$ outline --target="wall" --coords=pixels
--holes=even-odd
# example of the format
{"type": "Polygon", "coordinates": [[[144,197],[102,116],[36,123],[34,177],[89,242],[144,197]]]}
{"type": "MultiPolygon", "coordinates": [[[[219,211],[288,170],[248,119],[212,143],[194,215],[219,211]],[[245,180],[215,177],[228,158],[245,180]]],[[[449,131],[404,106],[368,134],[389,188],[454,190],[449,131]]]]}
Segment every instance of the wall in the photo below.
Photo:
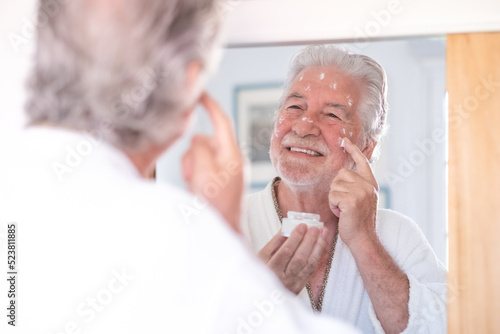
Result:
{"type": "Polygon", "coordinates": [[[25,78],[29,70],[30,61],[34,45],[33,32],[29,22],[36,22],[33,18],[35,3],[33,0],[23,0],[25,1],[5,2],[0,3],[0,74],[0,95],[2,99],[2,110],[0,113],[0,152],[9,142],[9,138],[23,127],[25,119],[22,111],[25,98],[25,78]]]}
{"type": "Polygon", "coordinates": [[[315,41],[344,41],[359,42],[368,39],[419,37],[461,32],[500,31],[500,21],[497,16],[500,11],[500,2],[496,0],[463,0],[459,1],[449,0],[354,0],[341,2],[326,0],[230,0],[224,9],[228,17],[228,43],[233,46],[270,45],[288,43],[301,43],[315,41]]]}

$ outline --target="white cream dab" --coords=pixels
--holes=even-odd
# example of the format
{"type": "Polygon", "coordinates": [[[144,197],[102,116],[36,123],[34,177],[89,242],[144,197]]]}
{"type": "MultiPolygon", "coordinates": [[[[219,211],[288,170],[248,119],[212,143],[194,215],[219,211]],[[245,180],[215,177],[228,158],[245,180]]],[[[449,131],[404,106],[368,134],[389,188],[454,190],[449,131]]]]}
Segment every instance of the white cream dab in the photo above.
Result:
{"type": "Polygon", "coordinates": [[[281,124],[282,124],[284,120],[284,118],[285,117],[281,116],[278,121],[280,125],[281,124]]]}
{"type": "Polygon", "coordinates": [[[313,123],[313,120],[307,117],[303,117],[302,120],[303,121],[307,121],[309,123],[313,123]]]}
{"type": "Polygon", "coordinates": [[[345,128],[343,128],[343,133],[345,136],[346,133],[345,128]]]}
{"type": "Polygon", "coordinates": [[[337,83],[336,82],[332,82],[329,86],[331,88],[335,90],[336,90],[337,86],[337,83]]]}
{"type": "Polygon", "coordinates": [[[349,132],[349,136],[352,137],[353,136],[353,132],[349,132]]]}
{"type": "Polygon", "coordinates": [[[302,81],[303,80],[303,76],[300,76],[299,81],[302,81]]]}
{"type": "Polygon", "coordinates": [[[353,103],[353,100],[350,98],[350,94],[348,94],[344,97],[347,99],[349,107],[352,107],[353,103]]]}
{"type": "Polygon", "coordinates": [[[323,74],[322,72],[319,77],[320,80],[323,80],[325,76],[324,72],[323,74]]]}
{"type": "Polygon", "coordinates": [[[274,134],[276,138],[279,136],[279,130],[277,129],[275,129],[274,134]]]}
{"type": "Polygon", "coordinates": [[[339,141],[338,139],[339,145],[342,149],[343,147],[343,153],[346,153],[344,146],[345,147],[344,139],[339,137],[339,141]]]}
{"type": "Polygon", "coordinates": [[[309,83],[305,89],[306,92],[307,90],[307,92],[311,90],[309,83]]]}

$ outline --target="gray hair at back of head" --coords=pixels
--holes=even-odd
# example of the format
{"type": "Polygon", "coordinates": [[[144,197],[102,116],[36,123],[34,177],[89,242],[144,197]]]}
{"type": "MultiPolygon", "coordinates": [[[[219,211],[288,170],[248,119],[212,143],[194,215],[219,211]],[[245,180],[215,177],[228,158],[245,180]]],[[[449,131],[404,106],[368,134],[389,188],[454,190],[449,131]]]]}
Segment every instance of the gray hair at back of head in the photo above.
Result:
{"type": "Polygon", "coordinates": [[[219,0],[132,0],[124,2],[117,0],[40,0],[39,17],[46,16],[47,8],[52,8],[50,18],[42,25],[39,21],[37,45],[33,72],[28,81],[29,93],[26,109],[30,124],[50,124],[85,131],[89,131],[116,146],[127,151],[141,149],[146,144],[164,144],[179,132],[179,121],[183,111],[194,105],[195,99],[201,88],[201,79],[194,90],[187,92],[186,71],[190,62],[198,62],[201,66],[201,78],[204,78],[214,63],[214,55],[219,38],[221,16],[219,0]]]}
{"type": "MultiPolygon", "coordinates": [[[[360,78],[365,84],[365,91],[358,110],[362,123],[364,134],[364,140],[372,140],[378,143],[387,130],[387,115],[388,107],[386,98],[387,92],[387,81],[385,72],[381,65],[376,61],[368,56],[352,53],[337,46],[333,45],[311,45],[298,52],[292,59],[284,85],[283,92],[279,103],[280,109],[283,105],[287,95],[297,75],[305,68],[315,66],[332,66],[344,73],[353,77],[360,78]]],[[[378,157],[379,151],[375,150],[370,161],[374,161],[378,157]]]]}

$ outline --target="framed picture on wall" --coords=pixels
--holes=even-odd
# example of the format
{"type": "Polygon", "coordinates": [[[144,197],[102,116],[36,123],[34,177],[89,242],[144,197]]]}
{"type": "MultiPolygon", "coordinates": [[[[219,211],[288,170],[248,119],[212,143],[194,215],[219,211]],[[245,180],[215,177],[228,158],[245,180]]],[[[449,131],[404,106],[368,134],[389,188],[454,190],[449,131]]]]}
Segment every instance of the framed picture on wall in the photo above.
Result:
{"type": "Polygon", "coordinates": [[[264,84],[244,85],[236,86],[234,90],[234,103],[235,117],[238,137],[241,149],[251,165],[251,188],[256,189],[264,188],[272,179],[275,175],[275,171],[271,163],[269,156],[270,140],[273,133],[273,127],[274,115],[278,108],[278,102],[281,95],[282,87],[282,83],[262,83],[264,84]]]}
{"type": "Polygon", "coordinates": [[[391,189],[386,185],[379,185],[379,200],[378,204],[379,208],[391,209],[391,189]]]}

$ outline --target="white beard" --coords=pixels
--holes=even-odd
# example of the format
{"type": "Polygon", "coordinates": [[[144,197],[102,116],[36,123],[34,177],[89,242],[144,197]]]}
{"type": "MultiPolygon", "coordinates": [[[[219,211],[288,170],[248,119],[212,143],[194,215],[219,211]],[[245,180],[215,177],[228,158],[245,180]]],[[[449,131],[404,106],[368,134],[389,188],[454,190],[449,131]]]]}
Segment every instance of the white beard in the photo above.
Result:
{"type": "MultiPolygon", "coordinates": [[[[315,171],[310,168],[312,167],[305,162],[300,161],[294,162],[289,160],[288,158],[285,164],[282,157],[278,157],[277,159],[271,159],[277,174],[286,184],[292,187],[309,188],[314,189],[317,191],[329,191],[330,185],[334,178],[336,177],[338,170],[332,170],[327,168],[327,166],[317,166],[315,171]]],[[[343,167],[355,171],[355,162],[350,158],[345,162],[343,167]]]]}

